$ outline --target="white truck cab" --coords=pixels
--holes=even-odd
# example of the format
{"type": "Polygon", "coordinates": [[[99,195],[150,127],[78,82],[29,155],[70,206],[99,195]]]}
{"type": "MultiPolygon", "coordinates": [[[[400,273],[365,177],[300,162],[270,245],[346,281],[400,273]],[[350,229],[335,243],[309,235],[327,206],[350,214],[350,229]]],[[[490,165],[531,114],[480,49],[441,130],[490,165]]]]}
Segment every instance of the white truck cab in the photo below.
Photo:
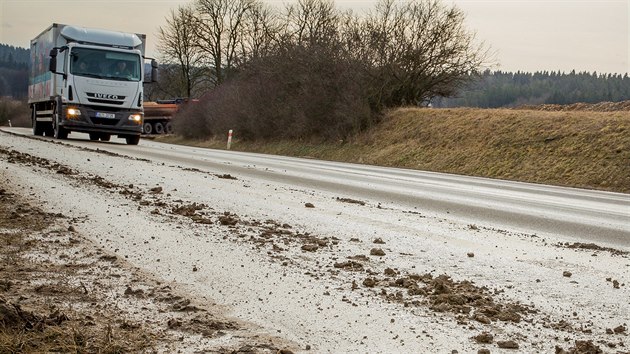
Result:
{"type": "MultiPolygon", "coordinates": [[[[146,39],[145,35],[86,28],[58,24],[54,24],[31,41],[31,74],[29,80],[29,103],[32,113],[33,134],[38,135],[52,135],[56,138],[65,139],[71,131],[87,132],[92,140],[108,141],[112,134],[125,138],[128,144],[138,144],[142,131],[143,113],[144,56],[146,39]]],[[[157,63],[152,59],[151,66],[151,81],[156,81],[157,73],[157,63]]]]}

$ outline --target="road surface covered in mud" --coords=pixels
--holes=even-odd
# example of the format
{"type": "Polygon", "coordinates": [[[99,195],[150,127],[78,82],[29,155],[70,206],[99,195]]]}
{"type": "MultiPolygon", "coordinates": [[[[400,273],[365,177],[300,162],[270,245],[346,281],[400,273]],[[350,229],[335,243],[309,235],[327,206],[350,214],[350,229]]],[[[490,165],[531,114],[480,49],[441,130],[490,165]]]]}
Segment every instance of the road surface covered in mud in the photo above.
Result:
{"type": "MultiPolygon", "coordinates": [[[[7,211],[3,234],[8,246],[3,253],[0,309],[18,308],[39,318],[41,324],[78,320],[115,325],[110,339],[129,329],[154,350],[276,352],[485,352],[628,352],[630,259],[626,245],[580,239],[543,232],[536,233],[485,223],[463,222],[453,215],[377,200],[243,176],[217,168],[203,168],[164,163],[145,155],[134,156],[108,152],[108,143],[87,143],[80,147],[54,141],[0,133],[0,168],[7,211]],[[57,313],[43,309],[40,299],[54,297],[57,313]],[[98,315],[85,313],[98,307],[98,315]]],[[[25,326],[28,316],[15,315],[14,327],[25,326]]],[[[103,347],[116,341],[94,342],[103,347]]]]}

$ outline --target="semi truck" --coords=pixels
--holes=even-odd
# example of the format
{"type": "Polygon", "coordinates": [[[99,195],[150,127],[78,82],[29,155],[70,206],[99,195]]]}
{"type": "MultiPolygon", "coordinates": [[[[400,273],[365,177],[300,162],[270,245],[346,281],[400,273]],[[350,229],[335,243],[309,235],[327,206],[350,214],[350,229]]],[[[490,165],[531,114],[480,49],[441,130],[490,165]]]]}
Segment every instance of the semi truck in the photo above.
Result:
{"type": "MultiPolygon", "coordinates": [[[[72,131],[88,133],[90,140],[108,141],[113,134],[126,140],[126,144],[137,145],[143,128],[143,86],[145,74],[145,54],[146,38],[144,34],[127,33],[54,23],[30,42],[31,68],[29,79],[28,103],[31,109],[32,126],[33,134],[51,136],[57,139],[66,139],[72,131]]],[[[152,58],[150,81],[156,82],[158,64],[152,58]]]]}

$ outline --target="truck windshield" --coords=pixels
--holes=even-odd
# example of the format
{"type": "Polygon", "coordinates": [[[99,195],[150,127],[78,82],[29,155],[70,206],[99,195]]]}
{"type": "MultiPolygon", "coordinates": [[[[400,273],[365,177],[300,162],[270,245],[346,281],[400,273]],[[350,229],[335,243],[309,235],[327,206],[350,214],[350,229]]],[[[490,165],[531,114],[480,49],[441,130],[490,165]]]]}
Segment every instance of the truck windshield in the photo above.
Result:
{"type": "Polygon", "coordinates": [[[94,49],[86,48],[76,47],[72,49],[70,64],[70,72],[75,75],[105,79],[127,81],[141,81],[141,63],[139,54],[94,49]]]}

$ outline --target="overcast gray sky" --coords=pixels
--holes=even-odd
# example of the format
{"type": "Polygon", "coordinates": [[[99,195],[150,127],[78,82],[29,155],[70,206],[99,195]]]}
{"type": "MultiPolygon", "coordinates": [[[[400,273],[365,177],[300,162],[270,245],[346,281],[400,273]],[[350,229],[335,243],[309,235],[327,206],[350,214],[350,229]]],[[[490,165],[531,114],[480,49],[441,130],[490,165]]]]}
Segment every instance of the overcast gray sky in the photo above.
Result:
{"type": "MultiPolygon", "coordinates": [[[[499,66],[494,68],[509,71],[528,71],[557,70],[568,72],[572,70],[605,73],[630,73],[630,37],[629,32],[630,0],[443,0],[446,4],[454,3],[466,13],[466,27],[475,33],[478,40],[486,43],[494,52],[499,66]]],[[[170,10],[190,0],[9,0],[0,0],[0,43],[28,48],[31,39],[54,22],[148,34],[148,56],[158,56],[155,49],[157,29],[163,25],[170,10]]],[[[340,8],[353,8],[358,12],[373,7],[376,0],[335,0],[340,8]]],[[[274,5],[281,6],[287,1],[277,0],[266,0],[274,5]]]]}

